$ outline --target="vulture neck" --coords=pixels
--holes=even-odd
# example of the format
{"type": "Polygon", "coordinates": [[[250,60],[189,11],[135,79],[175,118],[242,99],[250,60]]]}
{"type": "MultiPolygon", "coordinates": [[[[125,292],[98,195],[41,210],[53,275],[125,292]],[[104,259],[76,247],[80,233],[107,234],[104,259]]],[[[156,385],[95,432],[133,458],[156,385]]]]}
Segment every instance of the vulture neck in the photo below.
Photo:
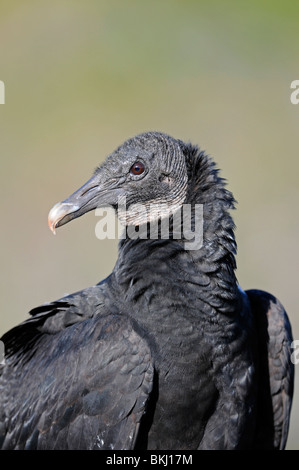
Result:
{"type": "Polygon", "coordinates": [[[213,161],[196,147],[191,146],[185,146],[185,155],[188,174],[188,187],[185,203],[191,206],[192,219],[194,222],[194,209],[197,205],[201,205],[203,212],[203,243],[199,249],[185,250],[184,240],[168,239],[123,239],[120,244],[118,261],[114,273],[114,277],[125,298],[133,303],[144,302],[147,308],[161,304],[161,295],[168,304],[177,308],[187,306],[190,313],[194,309],[194,315],[198,315],[198,311],[208,319],[214,323],[217,313],[230,318],[234,313],[240,297],[235,274],[236,265],[235,261],[236,245],[234,234],[234,223],[228,211],[234,208],[234,199],[231,193],[226,189],[224,180],[218,176],[218,172],[213,161]]]}

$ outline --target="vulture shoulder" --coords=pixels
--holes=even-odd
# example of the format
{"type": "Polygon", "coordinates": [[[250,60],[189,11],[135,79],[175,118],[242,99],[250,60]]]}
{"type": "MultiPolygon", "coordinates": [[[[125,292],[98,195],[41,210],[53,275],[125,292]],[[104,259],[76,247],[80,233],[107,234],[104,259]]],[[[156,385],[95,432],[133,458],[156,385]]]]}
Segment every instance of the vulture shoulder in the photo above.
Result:
{"type": "Polygon", "coordinates": [[[108,311],[105,303],[105,283],[63,298],[58,301],[43,305],[31,311],[31,318],[14,328],[2,337],[6,350],[6,361],[0,376],[0,392],[3,398],[0,414],[0,446],[4,449],[132,449],[138,434],[139,425],[153,383],[153,369],[150,351],[146,342],[136,331],[126,315],[108,311]]]}
{"type": "Polygon", "coordinates": [[[256,323],[258,344],[259,378],[258,416],[256,442],[256,448],[267,448],[284,449],[286,444],[289,425],[289,420],[292,402],[294,374],[294,366],[291,360],[291,352],[292,335],[291,326],[286,311],[277,298],[266,292],[259,290],[250,290],[246,291],[256,323]]]}

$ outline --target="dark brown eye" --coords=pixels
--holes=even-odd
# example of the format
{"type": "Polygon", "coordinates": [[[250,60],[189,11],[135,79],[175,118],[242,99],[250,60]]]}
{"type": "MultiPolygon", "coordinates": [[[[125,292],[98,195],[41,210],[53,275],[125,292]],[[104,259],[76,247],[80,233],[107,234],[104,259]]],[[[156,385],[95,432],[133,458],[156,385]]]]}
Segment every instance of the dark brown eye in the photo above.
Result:
{"type": "Polygon", "coordinates": [[[135,162],[132,166],[130,170],[130,173],[134,175],[140,175],[144,172],[145,168],[142,162],[135,162]]]}

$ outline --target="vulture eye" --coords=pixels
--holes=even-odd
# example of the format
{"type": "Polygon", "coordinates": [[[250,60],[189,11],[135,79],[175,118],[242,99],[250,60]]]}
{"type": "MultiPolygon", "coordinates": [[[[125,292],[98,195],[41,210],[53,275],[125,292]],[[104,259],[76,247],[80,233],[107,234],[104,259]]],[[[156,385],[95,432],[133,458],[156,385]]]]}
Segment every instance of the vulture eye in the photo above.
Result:
{"type": "Polygon", "coordinates": [[[132,166],[130,170],[130,173],[134,175],[140,175],[144,172],[145,168],[143,163],[141,162],[135,162],[132,166]]]}

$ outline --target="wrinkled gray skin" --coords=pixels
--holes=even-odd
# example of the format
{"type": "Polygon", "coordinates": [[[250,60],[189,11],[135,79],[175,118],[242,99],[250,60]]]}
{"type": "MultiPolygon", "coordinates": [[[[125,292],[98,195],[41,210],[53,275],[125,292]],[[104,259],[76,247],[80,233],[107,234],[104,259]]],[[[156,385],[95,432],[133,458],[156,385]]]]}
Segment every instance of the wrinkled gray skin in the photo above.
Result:
{"type": "MultiPolygon", "coordinates": [[[[166,212],[159,213],[161,205],[175,212],[185,203],[192,205],[193,223],[195,204],[203,204],[203,245],[198,250],[185,250],[184,239],[124,239],[120,241],[118,261],[111,275],[97,285],[32,310],[30,319],[8,332],[2,339],[6,348],[6,364],[2,368],[0,383],[0,442],[4,449],[159,449],[167,450],[206,449],[283,449],[286,443],[293,390],[294,369],[290,359],[291,329],[287,315],[278,300],[270,294],[257,290],[241,291],[236,280],[234,223],[228,211],[234,207],[234,199],[219,176],[213,161],[196,147],[156,132],[149,132],[130,139],[109,156],[84,186],[49,212],[49,226],[53,230],[97,207],[116,206],[125,197],[127,206],[141,202],[156,207],[153,218],[166,217],[166,212]],[[140,161],[146,170],[140,175],[132,175],[132,165],[140,161]]],[[[119,216],[128,225],[138,226],[150,221],[132,212],[127,217],[120,211],[119,216]]]]}
{"type": "MultiPolygon", "coordinates": [[[[182,205],[186,197],[188,179],[185,158],[178,141],[152,133],[152,138],[148,138],[148,134],[139,136],[129,140],[109,156],[103,165],[96,170],[94,176],[82,187],[66,200],[56,205],[49,214],[49,223],[53,230],[72,219],[80,216],[88,211],[101,207],[111,206],[117,208],[119,202],[125,197],[127,206],[138,203],[150,204],[159,206],[168,205],[171,209],[174,205],[178,208],[182,205]],[[130,172],[131,167],[136,161],[144,163],[145,171],[140,175],[135,175],[130,172]],[[158,135],[158,139],[153,137],[158,135]]],[[[133,218],[130,224],[138,225],[133,218]]],[[[139,220],[138,223],[145,223],[147,220],[139,220]]]]}

